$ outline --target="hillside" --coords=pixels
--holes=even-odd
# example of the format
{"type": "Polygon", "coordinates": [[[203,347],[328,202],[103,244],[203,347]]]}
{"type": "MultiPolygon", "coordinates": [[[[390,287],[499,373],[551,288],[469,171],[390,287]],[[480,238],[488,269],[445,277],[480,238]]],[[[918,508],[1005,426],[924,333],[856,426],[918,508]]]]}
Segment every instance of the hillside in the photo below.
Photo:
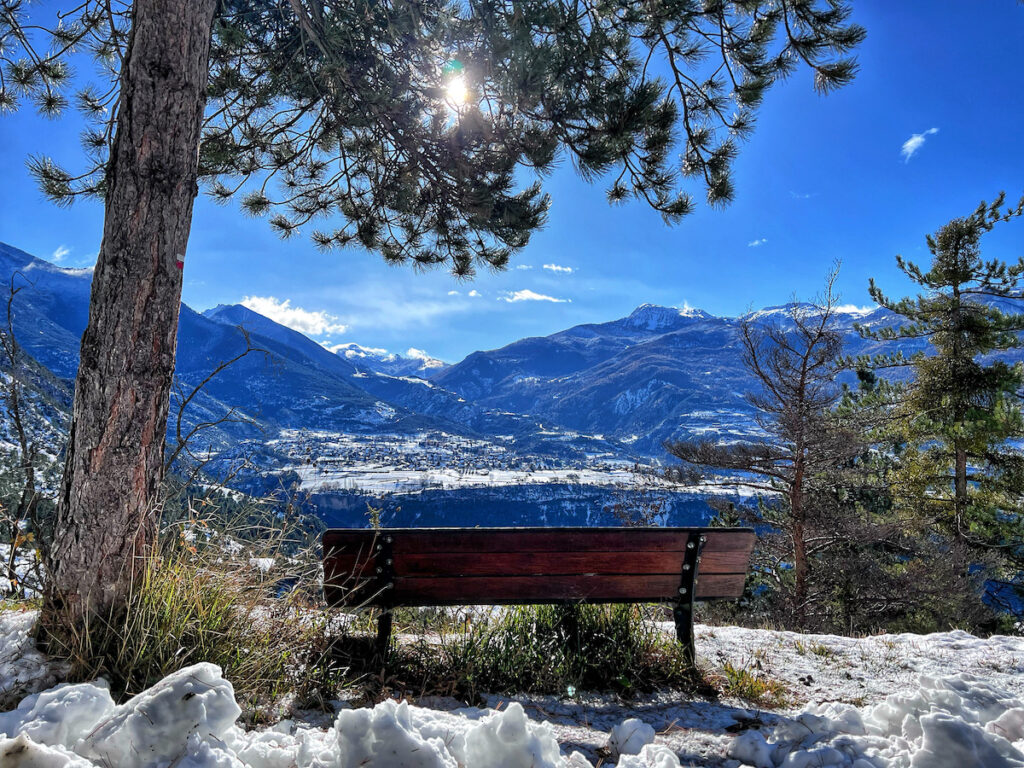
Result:
{"type": "MultiPolygon", "coordinates": [[[[742,364],[739,330],[742,321],[788,324],[789,305],[766,308],[740,318],[716,317],[700,310],[642,305],[628,317],[606,323],[581,325],[546,337],[524,339],[494,351],[477,352],[433,377],[433,381],[483,405],[517,411],[628,444],[639,453],[654,457],[662,454],[661,444],[667,439],[694,436],[737,438],[757,433],[745,394],[756,389],[756,383],[742,364]]],[[[872,328],[894,322],[893,315],[878,307],[872,311],[856,310],[836,313],[836,326],[843,334],[848,354],[872,353],[881,347],[862,340],[853,328],[856,322],[872,328]]]]}

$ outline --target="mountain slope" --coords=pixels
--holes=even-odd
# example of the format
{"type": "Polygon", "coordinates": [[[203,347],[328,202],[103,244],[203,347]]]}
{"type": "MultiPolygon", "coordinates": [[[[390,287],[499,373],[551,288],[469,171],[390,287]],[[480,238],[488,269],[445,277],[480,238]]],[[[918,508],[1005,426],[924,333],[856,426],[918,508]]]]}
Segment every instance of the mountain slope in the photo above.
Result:
{"type": "MultiPolygon", "coordinates": [[[[203,316],[229,327],[243,327],[250,333],[254,341],[271,339],[282,345],[278,354],[296,356],[318,368],[326,379],[339,379],[351,387],[400,409],[405,409],[422,417],[420,421],[407,423],[406,427],[434,428],[461,434],[480,436],[506,435],[524,436],[541,428],[535,419],[483,407],[427,380],[415,376],[391,375],[374,370],[381,361],[368,365],[366,356],[350,358],[332,352],[294,330],[285,327],[241,305],[221,306],[204,312],[203,316]]],[[[312,414],[302,419],[292,419],[289,425],[294,426],[300,421],[308,424],[315,421],[312,414]]],[[[395,369],[400,370],[414,363],[408,359],[404,365],[396,358],[395,369]]],[[[356,345],[346,345],[349,350],[356,345]]]]}
{"type": "MultiPolygon", "coordinates": [[[[790,323],[791,305],[766,308],[742,318],[718,318],[703,311],[642,305],[628,317],[602,324],[581,325],[546,337],[525,339],[492,351],[474,353],[431,380],[485,406],[524,413],[591,434],[599,434],[631,444],[638,452],[653,456],[663,456],[662,442],[671,438],[706,435],[730,438],[757,433],[745,394],[756,388],[756,382],[743,366],[740,327],[744,319],[754,323],[790,323]]],[[[854,322],[872,326],[894,322],[895,317],[881,309],[837,313],[836,326],[843,334],[848,354],[870,353],[881,348],[877,343],[865,341],[854,331],[854,322]]],[[[907,343],[907,354],[920,348],[907,343]]]]}
{"type": "MultiPolygon", "coordinates": [[[[382,400],[351,383],[356,371],[355,367],[305,337],[253,312],[243,319],[256,327],[251,335],[252,345],[266,352],[249,354],[206,384],[185,415],[184,424],[191,425],[199,421],[214,421],[233,410],[245,415],[263,429],[285,426],[356,431],[424,429],[435,426],[431,420],[382,400]]],[[[0,280],[23,287],[14,301],[15,336],[29,354],[61,379],[72,380],[77,369],[80,340],[87,321],[91,270],[63,269],[12,247],[0,243],[0,280]]],[[[226,317],[211,320],[183,305],[180,313],[176,376],[186,392],[203,380],[221,364],[246,349],[244,334],[226,317]]],[[[256,436],[253,425],[231,423],[203,436],[214,445],[225,445],[232,436],[256,436]]],[[[174,431],[176,417],[173,401],[169,430],[174,431]]]]}

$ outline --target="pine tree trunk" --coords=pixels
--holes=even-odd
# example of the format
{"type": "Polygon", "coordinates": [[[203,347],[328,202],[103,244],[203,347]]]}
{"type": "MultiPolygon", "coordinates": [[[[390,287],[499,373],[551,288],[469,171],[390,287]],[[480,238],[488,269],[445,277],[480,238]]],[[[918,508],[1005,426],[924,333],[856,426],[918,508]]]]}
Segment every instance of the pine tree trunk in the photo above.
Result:
{"type": "Polygon", "coordinates": [[[967,458],[966,451],[961,448],[959,442],[954,442],[955,463],[954,480],[954,522],[953,541],[950,554],[957,580],[963,582],[969,581],[970,558],[968,548],[966,511],[968,499],[967,476],[967,458]]]}
{"type": "Polygon", "coordinates": [[[57,508],[53,544],[47,555],[50,579],[44,620],[75,621],[117,605],[154,540],[158,513],[157,493],[162,480],[165,435],[174,365],[184,257],[197,187],[197,157],[208,72],[211,29],[216,0],[134,0],[131,40],[122,69],[116,133],[108,168],[103,238],[94,273],[88,325],[83,337],[66,462],[57,508]]]}
{"type": "Polygon", "coordinates": [[[956,442],[954,451],[955,457],[954,497],[955,517],[955,535],[958,539],[963,537],[966,529],[966,516],[968,497],[967,470],[967,452],[956,442]]]}

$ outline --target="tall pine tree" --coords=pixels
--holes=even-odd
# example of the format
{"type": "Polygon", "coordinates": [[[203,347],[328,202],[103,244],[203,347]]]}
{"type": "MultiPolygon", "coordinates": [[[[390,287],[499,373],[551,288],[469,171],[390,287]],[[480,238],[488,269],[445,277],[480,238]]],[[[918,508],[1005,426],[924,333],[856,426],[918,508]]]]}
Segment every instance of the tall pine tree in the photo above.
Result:
{"type": "Polygon", "coordinates": [[[913,373],[899,404],[900,425],[907,443],[897,477],[896,497],[928,517],[955,541],[952,554],[965,573],[975,548],[992,549],[1023,561],[1021,545],[1024,539],[1024,459],[1018,446],[1024,435],[1021,394],[1024,383],[1024,364],[1008,362],[1001,354],[1024,347],[1024,302],[1020,286],[1024,275],[1024,258],[1011,265],[981,258],[980,238],[997,224],[1022,215],[1024,199],[1015,207],[1004,209],[1005,197],[1002,193],[991,205],[983,203],[970,215],[954,219],[926,239],[933,260],[927,271],[897,256],[899,269],[924,290],[918,297],[895,300],[883,293],[872,279],[869,292],[876,302],[904,319],[901,325],[879,329],[858,328],[864,337],[895,343],[909,340],[928,341],[931,349],[906,357],[900,351],[860,361],[878,369],[909,366],[913,373]]]}
{"type": "Polygon", "coordinates": [[[104,235],[94,275],[89,324],[83,340],[65,474],[58,505],[47,616],[60,608],[76,619],[117,604],[156,531],[156,488],[160,485],[183,272],[193,201],[201,182],[220,201],[238,194],[247,213],[265,215],[284,237],[317,220],[324,225],[311,235],[319,246],[359,245],[395,262],[446,266],[463,276],[480,266],[501,268],[543,223],[549,203],[538,182],[519,186],[526,172],[542,174],[563,156],[586,178],[607,179],[610,201],[636,197],[673,222],[694,208],[684,185],[693,178],[713,205],[732,198],[731,164],[767,90],[802,64],[814,71],[814,87],[824,92],[850,81],[856,69],[848,54],[865,36],[840,0],[597,2],[545,0],[387,2],[376,0],[89,0],[69,4],[49,38],[39,36],[23,0],[0,3],[0,109],[12,109],[26,99],[51,116],[67,105],[68,53],[85,48],[98,59],[105,83],[79,91],[75,104],[97,121],[83,139],[92,163],[80,174],[69,173],[48,158],[31,164],[45,191],[62,204],[79,194],[99,195],[105,202],[104,235]]]}

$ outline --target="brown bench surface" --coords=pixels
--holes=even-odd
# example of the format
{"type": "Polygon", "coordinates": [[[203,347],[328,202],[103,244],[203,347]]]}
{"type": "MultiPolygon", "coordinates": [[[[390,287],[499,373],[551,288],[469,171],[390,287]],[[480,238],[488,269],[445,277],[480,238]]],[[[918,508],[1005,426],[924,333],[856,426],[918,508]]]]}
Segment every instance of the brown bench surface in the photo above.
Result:
{"type": "Polygon", "coordinates": [[[405,529],[331,529],[323,535],[324,584],[327,603],[336,606],[379,606],[385,609],[378,619],[377,648],[381,657],[387,654],[392,622],[390,608],[397,606],[468,605],[478,604],[672,602],[677,636],[691,662],[696,658],[693,637],[693,602],[742,596],[747,566],[756,536],[750,528],[453,528],[405,529]]]}
{"type": "Polygon", "coordinates": [[[406,606],[567,602],[655,602],[678,598],[685,556],[690,542],[700,547],[695,600],[740,598],[755,535],[752,529],[700,528],[448,528],[434,529],[328,530],[323,537],[326,598],[330,605],[402,605],[406,606]]]}

